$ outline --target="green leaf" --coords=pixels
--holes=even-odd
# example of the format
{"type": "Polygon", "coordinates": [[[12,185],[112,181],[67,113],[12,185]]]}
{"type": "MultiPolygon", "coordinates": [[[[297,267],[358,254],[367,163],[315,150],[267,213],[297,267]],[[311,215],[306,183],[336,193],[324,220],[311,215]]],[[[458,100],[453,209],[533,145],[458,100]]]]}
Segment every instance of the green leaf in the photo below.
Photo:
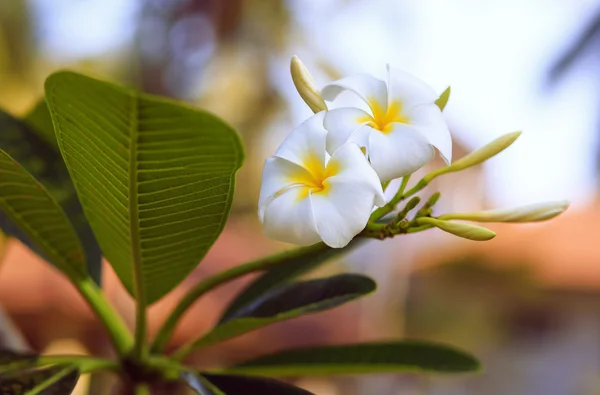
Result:
{"type": "MultiPolygon", "coordinates": [[[[43,185],[56,200],[65,212],[69,220],[73,225],[83,245],[89,273],[96,283],[100,284],[101,272],[101,253],[100,248],[84,215],[68,172],[58,148],[50,116],[45,101],[40,101],[23,121],[0,110],[0,147],[15,159],[43,185]]],[[[33,243],[19,228],[16,224],[0,213],[0,226],[5,232],[18,239],[40,254],[33,243]]]]}
{"type": "Polygon", "coordinates": [[[28,172],[17,162],[4,151],[0,150],[0,172],[2,176],[0,180],[0,211],[4,212],[35,245],[43,256],[72,279],[81,279],[86,277],[87,271],[82,246],[71,224],[62,209],[46,189],[28,172]]]}
{"type": "Polygon", "coordinates": [[[79,376],[76,366],[59,366],[39,367],[35,366],[37,359],[37,355],[26,353],[18,353],[8,350],[0,349],[0,394],[21,395],[36,395],[42,393],[45,395],[66,395],[72,392],[79,376]]]}
{"type": "Polygon", "coordinates": [[[227,369],[225,373],[249,375],[278,376],[349,374],[411,372],[454,373],[471,372],[480,370],[480,364],[475,358],[468,354],[452,347],[433,343],[416,341],[403,341],[384,343],[369,343],[353,345],[331,346],[289,350],[274,354],[264,356],[227,369]]]}
{"type": "Polygon", "coordinates": [[[441,111],[443,111],[449,99],[451,91],[451,89],[449,86],[439,97],[435,102],[435,104],[439,107],[441,111]]]}
{"type": "Polygon", "coordinates": [[[354,274],[342,274],[328,278],[312,280],[289,284],[273,289],[243,308],[239,310],[226,321],[222,322],[206,335],[193,344],[193,348],[209,345],[229,339],[270,324],[298,317],[307,314],[319,312],[333,308],[371,293],[376,289],[376,283],[368,277],[354,274]]]}
{"type": "Polygon", "coordinates": [[[265,378],[224,375],[183,373],[182,377],[188,384],[192,388],[200,395],[301,395],[315,395],[307,391],[286,383],[271,379],[265,378]]]}
{"type": "Polygon", "coordinates": [[[231,205],[236,173],[243,161],[243,150],[238,136],[232,128],[211,114],[170,101],[70,72],[58,72],[46,80],[46,98],[55,128],[58,143],[85,212],[104,254],[129,292],[134,294],[134,272],[138,278],[140,295],[148,303],[153,303],[171,290],[195,268],[223,230],[231,205]]]}
{"type": "Polygon", "coordinates": [[[339,249],[330,248],[322,242],[309,247],[298,249],[299,253],[291,256],[286,262],[276,266],[269,270],[252,282],[235,297],[226,308],[219,322],[224,322],[228,320],[247,305],[252,303],[263,294],[276,287],[315,269],[330,260],[343,254],[348,252],[361,244],[364,240],[354,239],[346,247],[339,249]]]}
{"type": "Polygon", "coordinates": [[[58,153],[59,153],[59,149],[55,134],[51,116],[45,100],[42,99],[28,112],[23,121],[33,130],[36,131],[38,136],[42,139],[58,153]]]}

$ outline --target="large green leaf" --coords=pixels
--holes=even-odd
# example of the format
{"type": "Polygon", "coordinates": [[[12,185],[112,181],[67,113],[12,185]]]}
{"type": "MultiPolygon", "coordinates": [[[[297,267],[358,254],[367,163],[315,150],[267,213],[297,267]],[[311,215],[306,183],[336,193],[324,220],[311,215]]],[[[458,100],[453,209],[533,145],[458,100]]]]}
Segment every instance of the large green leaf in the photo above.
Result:
{"type": "Polygon", "coordinates": [[[286,383],[271,379],[265,378],[223,375],[183,373],[182,377],[188,384],[192,388],[197,391],[200,395],[313,395],[312,393],[286,383]]]}
{"type": "Polygon", "coordinates": [[[226,308],[220,320],[221,323],[228,320],[247,305],[252,303],[263,294],[276,287],[302,275],[316,268],[330,260],[343,254],[348,252],[352,249],[361,244],[362,240],[354,239],[346,247],[339,249],[330,248],[325,243],[320,243],[304,248],[298,249],[297,253],[289,255],[287,261],[270,269],[252,282],[235,297],[226,308]]]}
{"type": "Polygon", "coordinates": [[[33,242],[42,255],[72,279],[82,278],[86,277],[87,270],[82,246],[71,224],[63,211],[56,201],[45,188],[38,181],[7,153],[0,149],[0,211],[6,214],[11,221],[18,226],[27,238],[33,242]]]}
{"type": "Polygon", "coordinates": [[[312,280],[289,284],[273,289],[243,308],[239,310],[225,322],[222,322],[210,332],[194,343],[193,348],[205,346],[229,339],[270,324],[333,308],[371,293],[376,289],[376,283],[368,277],[354,274],[343,274],[327,278],[312,280]]]}
{"type": "Polygon", "coordinates": [[[404,341],[384,343],[369,343],[353,345],[331,346],[289,350],[274,354],[264,356],[227,369],[225,373],[249,375],[279,376],[346,374],[409,372],[459,373],[476,371],[480,368],[480,364],[474,357],[460,350],[447,346],[433,343],[416,341],[404,341]]]}
{"type": "MultiPolygon", "coordinates": [[[[44,101],[40,101],[22,121],[0,110],[0,147],[15,159],[43,185],[62,207],[77,233],[83,246],[89,273],[96,282],[100,284],[101,270],[101,255],[100,248],[84,215],[68,172],[58,148],[49,112],[44,101]]],[[[16,224],[0,212],[0,226],[5,232],[19,239],[39,254],[34,243],[24,234],[16,224]]]]}
{"type": "Polygon", "coordinates": [[[140,278],[139,291],[147,303],[152,303],[170,291],[192,271],[215,241],[224,227],[231,205],[236,173],[243,160],[243,150],[238,136],[232,128],[211,114],[156,97],[70,72],[58,72],[46,80],[46,98],[53,121],[59,146],[85,212],[104,254],[127,289],[133,294],[135,272],[140,278]]]}
{"type": "Polygon", "coordinates": [[[31,354],[23,354],[5,350],[0,350],[0,394],[15,395],[35,395],[39,394],[50,395],[66,395],[71,393],[78,379],[79,375],[76,366],[55,366],[39,367],[35,366],[36,356],[31,354]]]}

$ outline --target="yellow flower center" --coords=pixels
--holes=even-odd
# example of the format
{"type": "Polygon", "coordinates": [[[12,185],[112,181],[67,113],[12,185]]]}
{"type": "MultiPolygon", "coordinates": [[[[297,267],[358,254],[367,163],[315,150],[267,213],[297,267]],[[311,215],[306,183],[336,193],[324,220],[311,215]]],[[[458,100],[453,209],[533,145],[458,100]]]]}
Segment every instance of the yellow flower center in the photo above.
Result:
{"type": "Polygon", "coordinates": [[[358,122],[366,124],[380,131],[385,134],[392,132],[392,123],[408,123],[409,121],[408,117],[402,113],[402,103],[395,101],[391,102],[386,111],[383,109],[386,108],[375,100],[369,100],[369,105],[373,114],[359,117],[358,122]]]}
{"type": "Polygon", "coordinates": [[[322,193],[327,193],[330,186],[326,179],[335,175],[341,170],[340,165],[336,161],[332,160],[325,166],[322,159],[316,155],[312,154],[305,157],[303,161],[304,169],[306,171],[298,171],[292,177],[291,182],[300,185],[298,199],[300,200],[306,198],[310,192],[311,194],[322,193]]]}

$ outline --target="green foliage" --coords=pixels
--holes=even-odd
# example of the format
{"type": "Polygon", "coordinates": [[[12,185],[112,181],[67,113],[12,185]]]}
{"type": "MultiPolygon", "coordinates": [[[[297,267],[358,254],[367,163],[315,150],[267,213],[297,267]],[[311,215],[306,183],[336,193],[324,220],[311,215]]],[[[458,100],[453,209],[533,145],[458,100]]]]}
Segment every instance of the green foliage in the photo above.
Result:
{"type": "MultiPolygon", "coordinates": [[[[83,245],[89,272],[96,282],[100,283],[101,271],[101,254],[99,246],[85,217],[76,195],[74,187],[66,167],[59,152],[50,117],[44,101],[40,101],[28,115],[22,120],[18,119],[7,113],[0,110],[0,147],[15,159],[43,185],[64,210],[69,220],[74,227],[83,245]]],[[[19,239],[36,252],[40,253],[34,242],[28,238],[18,226],[7,218],[5,214],[0,213],[0,227],[8,234],[19,239]]]]}
{"type": "Polygon", "coordinates": [[[350,274],[342,274],[328,278],[299,282],[285,285],[269,291],[231,316],[193,344],[194,348],[206,346],[232,338],[267,325],[291,319],[307,314],[319,312],[333,308],[371,293],[376,289],[376,283],[366,276],[350,274]]]}
{"type": "Polygon", "coordinates": [[[28,172],[17,162],[4,151],[0,150],[0,173],[2,177],[0,181],[0,208],[23,232],[37,247],[46,258],[72,279],[80,279],[86,276],[87,270],[82,246],[72,226],[61,207],[45,188],[28,172]]]}
{"type": "Polygon", "coordinates": [[[285,262],[270,269],[251,283],[235,297],[225,310],[220,320],[221,323],[228,320],[247,305],[252,303],[263,294],[276,287],[313,270],[334,258],[348,252],[360,244],[363,241],[355,239],[345,247],[340,249],[334,249],[329,247],[323,243],[319,243],[309,247],[298,249],[296,253],[288,254],[286,258],[285,262]]]}
{"type": "Polygon", "coordinates": [[[183,373],[182,377],[187,383],[201,395],[265,395],[313,395],[312,393],[294,386],[276,380],[265,378],[223,375],[183,373]]]}
{"type": "Polygon", "coordinates": [[[169,101],[70,72],[60,72],[49,77],[46,83],[46,98],[53,121],[58,142],[86,215],[105,255],[128,290],[134,295],[134,273],[139,276],[139,293],[143,294],[147,303],[155,302],[179,284],[202,259],[224,227],[232,200],[235,175],[243,160],[243,151],[238,137],[234,130],[213,115],[169,101]]]}
{"type": "Polygon", "coordinates": [[[42,393],[45,395],[65,395],[71,393],[79,377],[79,374],[75,366],[57,366],[37,367],[35,364],[37,359],[35,355],[14,353],[15,352],[4,350],[0,350],[0,394],[15,395],[36,395],[42,393]]]}
{"type": "Polygon", "coordinates": [[[455,373],[477,371],[480,367],[478,361],[473,357],[452,347],[432,343],[415,341],[385,343],[369,343],[353,345],[329,346],[289,350],[274,354],[264,356],[238,365],[226,370],[226,373],[249,375],[278,376],[348,374],[411,372],[455,373]]]}
{"type": "MultiPolygon", "coordinates": [[[[251,360],[220,371],[198,372],[177,362],[195,348],[208,346],[274,323],[324,311],[367,295],[376,289],[375,281],[362,275],[344,274],[313,280],[293,281],[363,242],[355,239],[344,249],[332,249],[321,243],[252,261],[203,280],[184,297],[157,336],[153,354],[149,356],[146,341],[146,308],[178,285],[202,259],[222,231],[230,211],[236,176],[245,156],[238,136],[232,128],[210,113],[70,72],[58,72],[47,79],[46,96],[22,121],[0,111],[0,175],[0,226],[29,244],[70,278],[106,327],[120,359],[116,361],[85,357],[43,357],[0,350],[0,394],[70,394],[80,373],[102,370],[116,370],[139,385],[139,393],[148,392],[148,382],[160,377],[183,380],[201,395],[311,395],[306,391],[268,377],[307,375],[405,372],[459,373],[479,370],[478,360],[461,351],[444,345],[414,341],[328,346],[288,350],[251,360]],[[220,285],[244,275],[261,271],[265,272],[233,299],[212,331],[167,357],[159,355],[182,315],[200,297],[220,285]],[[90,272],[99,280],[100,247],[125,287],[138,299],[135,344],[129,331],[89,277],[90,272]]],[[[383,209],[391,211],[399,201],[419,191],[428,182],[426,178],[408,192],[400,192],[383,209]]],[[[450,94],[448,88],[435,103],[443,110],[450,94]]]]}

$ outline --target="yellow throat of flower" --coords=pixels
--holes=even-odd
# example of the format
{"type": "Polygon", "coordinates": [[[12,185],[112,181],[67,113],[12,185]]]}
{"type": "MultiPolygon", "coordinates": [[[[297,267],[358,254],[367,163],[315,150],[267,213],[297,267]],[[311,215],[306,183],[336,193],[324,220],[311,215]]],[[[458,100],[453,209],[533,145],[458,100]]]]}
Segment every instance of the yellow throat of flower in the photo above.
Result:
{"type": "Polygon", "coordinates": [[[302,172],[299,171],[293,175],[291,181],[292,183],[301,185],[298,197],[299,200],[306,198],[310,192],[311,194],[322,193],[326,194],[330,186],[327,179],[337,174],[341,169],[340,164],[333,160],[330,160],[326,167],[323,162],[323,159],[313,154],[314,155],[308,155],[303,161],[304,168],[302,172]]]}
{"type": "Polygon", "coordinates": [[[409,121],[408,117],[402,113],[402,103],[398,101],[392,101],[386,109],[384,105],[382,105],[375,100],[369,100],[369,105],[373,114],[359,117],[358,121],[361,123],[366,124],[380,131],[385,134],[392,132],[392,123],[408,123],[409,121]]]}

